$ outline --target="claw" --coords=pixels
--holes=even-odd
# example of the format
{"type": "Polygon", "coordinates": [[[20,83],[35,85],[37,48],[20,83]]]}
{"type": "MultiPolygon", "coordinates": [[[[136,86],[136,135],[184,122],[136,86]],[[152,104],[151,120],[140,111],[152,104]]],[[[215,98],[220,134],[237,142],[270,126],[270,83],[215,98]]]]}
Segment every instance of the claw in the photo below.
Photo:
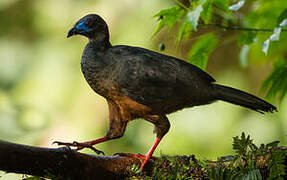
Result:
{"type": "Polygon", "coordinates": [[[89,148],[98,154],[106,155],[105,154],[104,152],[97,149],[92,146],[90,147],[89,148]]]}

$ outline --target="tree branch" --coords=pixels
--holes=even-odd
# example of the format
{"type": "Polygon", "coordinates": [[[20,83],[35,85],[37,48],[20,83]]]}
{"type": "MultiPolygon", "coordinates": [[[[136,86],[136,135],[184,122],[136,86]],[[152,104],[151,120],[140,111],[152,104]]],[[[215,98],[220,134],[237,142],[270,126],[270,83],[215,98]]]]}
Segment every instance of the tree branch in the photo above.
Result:
{"type": "Polygon", "coordinates": [[[243,175],[249,176],[250,172],[244,171],[251,165],[256,164],[256,169],[263,179],[270,177],[281,177],[286,179],[286,175],[282,174],[284,170],[287,172],[287,147],[277,147],[265,149],[265,153],[261,153],[249,151],[250,155],[240,159],[240,161],[234,160],[234,156],[227,156],[219,158],[217,161],[208,161],[204,169],[194,155],[188,156],[178,156],[170,157],[164,156],[154,161],[150,160],[145,167],[145,173],[140,173],[132,172],[131,167],[135,164],[139,166],[140,162],[137,158],[113,156],[99,156],[80,153],[67,147],[61,148],[44,148],[15,144],[0,140],[0,170],[10,172],[37,176],[60,180],[63,179],[88,179],[123,179],[134,175],[140,179],[146,179],[147,175],[151,178],[158,177],[173,179],[180,177],[188,177],[191,179],[205,179],[209,177],[214,177],[224,179],[230,179],[228,175],[237,175],[236,177],[243,175]],[[241,167],[233,162],[242,163],[241,167]],[[251,160],[251,164],[248,164],[251,160]]]}
{"type": "MultiPolygon", "coordinates": [[[[125,157],[113,156],[100,156],[83,154],[66,147],[62,148],[42,148],[23,145],[6,142],[0,140],[0,170],[17,173],[46,177],[54,177],[58,179],[96,179],[100,177],[102,179],[122,179],[129,174],[128,169],[134,164],[140,164],[139,159],[125,157]]],[[[150,167],[150,162],[147,167],[150,167]]]]}
{"type": "MultiPolygon", "coordinates": [[[[216,27],[227,30],[245,31],[261,32],[273,32],[274,30],[275,29],[261,28],[248,28],[244,27],[232,26],[225,26],[220,24],[214,23],[210,23],[206,24],[202,23],[199,23],[199,25],[204,26],[211,26],[216,27]]],[[[287,30],[287,29],[281,29],[282,32],[286,32],[287,30]]]]}

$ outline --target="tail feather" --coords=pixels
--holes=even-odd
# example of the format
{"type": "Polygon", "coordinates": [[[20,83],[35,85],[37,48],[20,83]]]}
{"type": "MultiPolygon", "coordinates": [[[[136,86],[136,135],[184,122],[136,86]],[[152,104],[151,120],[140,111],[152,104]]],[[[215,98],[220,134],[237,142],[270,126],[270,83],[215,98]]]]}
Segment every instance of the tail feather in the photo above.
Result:
{"type": "Polygon", "coordinates": [[[217,99],[222,100],[227,102],[245,107],[261,113],[277,111],[276,107],[269,103],[255,96],[239,90],[233,88],[220,85],[216,84],[213,84],[214,90],[214,91],[216,94],[217,99]]]}

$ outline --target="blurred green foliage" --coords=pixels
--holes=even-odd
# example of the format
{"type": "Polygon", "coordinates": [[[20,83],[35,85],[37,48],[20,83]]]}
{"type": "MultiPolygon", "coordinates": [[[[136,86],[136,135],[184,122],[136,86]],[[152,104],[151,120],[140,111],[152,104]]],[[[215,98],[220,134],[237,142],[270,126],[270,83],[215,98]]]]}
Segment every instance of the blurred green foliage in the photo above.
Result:
{"type": "MultiPolygon", "coordinates": [[[[180,42],[185,35],[188,40],[197,30],[198,24],[202,29],[207,26],[212,26],[222,28],[222,31],[230,29],[237,31],[233,36],[238,36],[238,44],[242,49],[240,55],[241,66],[246,66],[247,64],[249,54],[253,56],[258,56],[261,58],[253,58],[265,63],[269,61],[275,63],[278,59],[286,58],[286,40],[287,34],[284,28],[287,24],[287,1],[283,0],[274,1],[262,0],[243,0],[239,1],[229,0],[195,0],[191,1],[177,1],[178,4],[171,8],[162,10],[154,16],[159,18],[159,22],[156,33],[166,25],[171,29],[176,23],[180,24],[178,29],[177,38],[177,43],[180,42]],[[263,54],[264,48],[263,42],[264,42],[268,39],[268,35],[271,40],[266,42],[265,47],[267,54],[269,45],[271,46],[271,50],[265,58],[263,54]],[[274,33],[273,38],[269,35],[280,25],[281,30],[274,33]],[[275,43],[270,43],[274,39],[279,39],[280,36],[280,41],[275,43]],[[239,6],[233,10],[232,6],[239,6]],[[244,10],[240,11],[237,10],[244,7],[244,10]],[[280,34],[281,31],[285,31],[284,32],[280,34]]],[[[278,73],[283,72],[285,68],[286,60],[284,59],[284,63],[281,63],[280,66],[274,66],[274,71],[267,79],[264,84],[264,89],[268,90],[268,97],[277,97],[282,100],[287,91],[287,76],[284,74],[273,75],[278,73]]],[[[208,54],[210,54],[214,48],[203,53],[194,53],[194,46],[189,53],[192,55],[190,62],[198,66],[203,69],[206,67],[208,54]]],[[[200,43],[203,49],[210,49],[210,47],[215,46],[212,40],[201,38],[197,40],[196,48],[200,43]],[[210,41],[205,44],[202,43],[210,41]]]]}
{"type": "MultiPolygon", "coordinates": [[[[218,156],[231,153],[231,138],[240,132],[245,131],[252,135],[256,142],[279,140],[286,145],[287,115],[287,106],[284,87],[285,80],[277,81],[272,78],[285,79],[282,75],[270,78],[270,73],[276,74],[286,61],[286,32],[281,32],[279,41],[271,42],[267,57],[262,51],[262,44],[274,32],[254,32],[236,31],[214,27],[214,25],[256,28],[268,28],[273,30],[284,16],[287,2],[283,0],[274,1],[264,0],[248,0],[241,9],[235,12],[228,10],[229,6],[238,2],[229,0],[194,0],[189,5],[173,0],[119,0],[84,0],[80,1],[70,0],[59,1],[55,0],[38,1],[34,0],[0,0],[0,139],[26,144],[50,147],[57,147],[50,144],[54,141],[83,141],[95,139],[104,135],[108,127],[108,111],[106,101],[91,90],[85,81],[80,70],[80,62],[81,54],[87,40],[81,37],[66,39],[66,33],[78,19],[89,13],[96,13],[101,15],[109,25],[112,44],[122,44],[142,47],[154,50],[160,46],[163,53],[181,58],[196,64],[207,70],[220,83],[235,87],[258,95],[258,89],[263,80],[267,78],[265,89],[272,93],[271,98],[278,95],[282,100],[277,114],[264,116],[229,104],[221,103],[215,103],[211,105],[186,109],[168,116],[171,122],[171,129],[158,148],[155,155],[162,153],[171,155],[176,154],[195,154],[203,158],[214,158],[218,156]],[[203,7],[193,14],[200,17],[193,19],[199,22],[191,24],[189,12],[195,10],[199,5],[203,7]],[[241,60],[246,68],[238,66],[240,54],[243,54],[241,60]],[[244,52],[240,53],[241,49],[247,46],[244,52]],[[168,30],[163,26],[169,26],[168,30]]],[[[102,150],[108,155],[118,152],[145,153],[154,142],[153,125],[141,120],[132,122],[128,126],[125,136],[117,140],[97,145],[98,149],[102,150]]],[[[0,173],[5,178],[9,177],[0,173]]]]}
{"type": "Polygon", "coordinates": [[[218,41],[215,35],[211,33],[207,33],[209,34],[202,35],[192,47],[189,52],[189,56],[188,61],[193,64],[199,67],[205,71],[208,59],[208,58],[210,54],[214,49],[218,41]]]}

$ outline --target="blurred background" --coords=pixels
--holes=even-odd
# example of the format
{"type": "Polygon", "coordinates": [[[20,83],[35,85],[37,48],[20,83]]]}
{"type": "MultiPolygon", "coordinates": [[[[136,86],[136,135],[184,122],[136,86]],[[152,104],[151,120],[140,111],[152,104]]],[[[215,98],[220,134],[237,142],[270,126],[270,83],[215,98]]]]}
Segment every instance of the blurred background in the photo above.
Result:
{"type": "MultiPolygon", "coordinates": [[[[162,53],[185,59],[187,55],[187,51],[192,45],[192,40],[175,47],[175,34],[165,29],[153,37],[157,24],[157,19],[152,17],[159,11],[174,5],[176,1],[168,0],[108,0],[84,0],[80,1],[72,0],[47,0],[43,1],[31,0],[0,0],[0,139],[11,142],[44,147],[58,147],[52,144],[53,141],[84,141],[91,140],[104,136],[108,128],[108,111],[105,99],[94,93],[85,81],[80,69],[80,58],[87,39],[77,36],[70,39],[66,39],[66,33],[78,19],[89,13],[96,13],[102,16],[109,26],[112,45],[120,44],[143,47],[159,52],[159,44],[164,43],[166,47],[162,53]]],[[[286,116],[287,103],[286,98],[280,103],[275,101],[271,102],[278,107],[279,113],[263,115],[240,107],[222,102],[217,102],[209,105],[187,109],[168,115],[171,123],[171,129],[155,152],[156,157],[161,154],[172,155],[193,154],[202,159],[216,159],[216,157],[232,154],[232,137],[239,135],[244,131],[251,136],[257,144],[280,140],[282,146],[287,144],[286,137],[287,125],[286,116]]],[[[228,85],[251,93],[263,98],[265,94],[259,91],[261,84],[271,71],[273,67],[268,63],[261,63],[256,60],[262,57],[252,55],[251,64],[246,68],[239,66],[238,55],[240,50],[236,42],[232,38],[232,32],[225,31],[221,35],[222,39],[227,36],[213,52],[208,63],[207,70],[220,84],[228,85]]],[[[143,120],[137,120],[130,123],[123,138],[100,144],[95,147],[110,155],[117,152],[146,153],[154,142],[153,125],[143,120]]],[[[19,176],[1,173],[2,179],[12,179],[19,176]]],[[[89,150],[82,150],[87,153],[94,153],[89,150]]]]}

